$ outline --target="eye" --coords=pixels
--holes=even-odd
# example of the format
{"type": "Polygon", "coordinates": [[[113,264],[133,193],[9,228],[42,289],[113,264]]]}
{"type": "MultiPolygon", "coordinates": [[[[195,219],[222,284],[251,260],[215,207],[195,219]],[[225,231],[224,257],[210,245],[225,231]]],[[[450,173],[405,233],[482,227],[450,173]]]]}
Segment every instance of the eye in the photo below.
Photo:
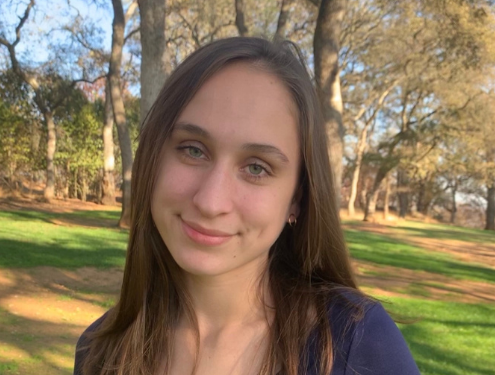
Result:
{"type": "Polygon", "coordinates": [[[257,176],[263,173],[265,170],[261,165],[257,164],[250,164],[248,167],[249,173],[251,173],[253,175],[257,176]]]}
{"type": "Polygon", "coordinates": [[[188,148],[187,146],[187,151],[189,155],[190,156],[194,158],[200,158],[203,154],[203,152],[198,148],[193,146],[189,146],[188,148]]]}
{"type": "Polygon", "coordinates": [[[252,181],[255,182],[259,182],[262,180],[271,176],[273,176],[273,174],[269,166],[255,162],[247,165],[243,168],[245,174],[247,179],[252,181]]]}
{"type": "Polygon", "coordinates": [[[205,153],[198,147],[197,147],[190,145],[183,145],[176,148],[178,149],[182,155],[188,158],[195,159],[201,159],[205,157],[205,153]]]}

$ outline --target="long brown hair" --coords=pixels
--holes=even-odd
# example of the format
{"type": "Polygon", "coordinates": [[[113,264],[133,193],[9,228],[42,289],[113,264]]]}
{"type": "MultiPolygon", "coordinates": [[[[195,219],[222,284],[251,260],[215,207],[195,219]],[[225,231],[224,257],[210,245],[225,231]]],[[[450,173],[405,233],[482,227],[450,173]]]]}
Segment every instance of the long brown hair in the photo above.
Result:
{"type": "MultiPolygon", "coordinates": [[[[276,363],[282,365],[282,374],[298,375],[308,358],[305,348],[311,332],[318,335],[317,358],[319,365],[319,374],[329,374],[333,360],[333,345],[328,313],[329,300],[342,295],[337,289],[357,290],[340,222],[327,150],[326,134],[315,90],[297,48],[289,42],[272,43],[263,39],[238,37],[216,41],[195,51],[168,78],[142,127],[132,175],[131,224],[124,278],[119,302],[107,315],[100,329],[92,336],[84,366],[84,374],[117,375],[155,374],[164,355],[170,357],[174,329],[179,317],[185,315],[195,323],[195,315],[181,278],[181,271],[173,259],[153,223],[151,212],[151,201],[162,147],[179,115],[205,81],[230,63],[243,61],[270,72],[278,77],[288,89],[297,108],[302,161],[299,186],[301,192],[300,213],[295,228],[286,226],[270,250],[267,274],[274,307],[274,319],[270,327],[270,345],[263,362],[261,375],[274,374],[276,363]]],[[[349,306],[349,321],[357,318],[363,307],[356,303],[352,314],[349,306]]]]}

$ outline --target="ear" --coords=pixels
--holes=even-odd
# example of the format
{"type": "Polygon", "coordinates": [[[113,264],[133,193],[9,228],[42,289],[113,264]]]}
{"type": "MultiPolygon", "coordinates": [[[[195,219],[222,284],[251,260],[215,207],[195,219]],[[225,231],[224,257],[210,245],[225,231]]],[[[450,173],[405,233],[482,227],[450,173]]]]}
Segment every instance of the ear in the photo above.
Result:
{"type": "Polygon", "coordinates": [[[289,211],[289,214],[293,214],[297,217],[296,218],[299,216],[300,210],[300,203],[302,196],[302,188],[303,187],[299,186],[296,191],[293,198],[289,211]]]}

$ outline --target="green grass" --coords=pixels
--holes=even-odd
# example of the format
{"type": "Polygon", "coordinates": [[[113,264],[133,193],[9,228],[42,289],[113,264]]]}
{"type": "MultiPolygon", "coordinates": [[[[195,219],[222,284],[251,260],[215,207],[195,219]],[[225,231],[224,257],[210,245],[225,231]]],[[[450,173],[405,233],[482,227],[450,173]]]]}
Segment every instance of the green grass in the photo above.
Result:
{"type": "MultiPolygon", "coordinates": [[[[87,212],[80,212],[69,214],[48,214],[32,211],[0,212],[0,267],[20,267],[51,266],[63,268],[73,268],[87,266],[102,267],[122,267],[124,263],[126,244],[128,232],[115,228],[89,228],[77,226],[67,226],[55,225],[49,220],[71,217],[90,217],[87,212]]],[[[113,220],[118,218],[118,213],[110,211],[96,211],[94,212],[96,218],[113,220]]]]}
{"type": "Polygon", "coordinates": [[[395,228],[406,232],[408,236],[414,236],[438,239],[457,240],[471,243],[486,244],[495,244],[495,232],[491,231],[486,231],[477,229],[460,227],[451,225],[420,223],[422,222],[407,221],[403,225],[395,227],[395,228]]]}
{"type": "MultiPolygon", "coordinates": [[[[495,357],[492,352],[495,348],[495,306],[488,304],[471,304],[433,301],[426,286],[413,283],[399,292],[415,298],[387,298],[393,303],[384,305],[389,310],[404,318],[420,319],[417,323],[399,326],[423,375],[491,375],[495,366],[495,357]]],[[[87,266],[104,267],[120,267],[124,264],[127,232],[114,228],[96,228],[54,225],[52,220],[71,219],[82,219],[106,224],[116,222],[120,216],[118,211],[83,211],[65,214],[43,213],[32,211],[17,211],[13,212],[0,212],[0,267],[19,267],[52,266],[62,268],[71,268],[87,266]]],[[[404,241],[359,230],[359,224],[345,232],[353,257],[378,266],[393,266],[418,271],[426,271],[458,279],[495,282],[495,270],[485,265],[462,262],[445,253],[436,252],[407,244],[407,236],[417,236],[441,239],[445,238],[478,243],[495,243],[495,234],[465,228],[406,222],[399,229],[405,233],[404,241]]],[[[20,365],[26,366],[28,358],[20,362],[15,358],[0,362],[0,374],[18,374],[20,365]]],[[[0,327],[16,327],[22,324],[20,318],[0,309],[0,327]]],[[[26,334],[18,339],[24,346],[37,344],[36,336],[26,334]]],[[[29,358],[34,368],[45,360],[33,352],[29,358]]],[[[92,302],[106,309],[114,304],[114,299],[92,302]]],[[[61,356],[73,356],[72,347],[60,352],[61,356]]],[[[60,294],[60,300],[71,301],[72,295],[60,294]]],[[[81,292],[96,293],[90,290],[81,292]]],[[[68,375],[72,369],[66,369],[68,375]]]]}
{"type": "Polygon", "coordinates": [[[408,318],[421,319],[414,324],[399,325],[404,336],[423,375],[493,375],[495,367],[495,357],[493,353],[495,346],[495,306],[487,304],[468,304],[448,302],[431,301],[422,299],[394,298],[387,298],[392,304],[385,304],[386,309],[408,318]]]}
{"type": "Polygon", "coordinates": [[[16,362],[12,361],[8,362],[0,362],[0,375],[15,374],[19,373],[18,372],[18,365],[16,362]]]}
{"type": "Polygon", "coordinates": [[[457,279],[463,279],[479,281],[485,281],[495,283],[495,270],[480,264],[468,263],[458,260],[446,253],[435,252],[415,246],[404,243],[382,235],[351,229],[346,230],[346,238],[349,245],[352,256],[357,259],[381,265],[398,267],[420,271],[426,271],[443,275],[457,279]]]}

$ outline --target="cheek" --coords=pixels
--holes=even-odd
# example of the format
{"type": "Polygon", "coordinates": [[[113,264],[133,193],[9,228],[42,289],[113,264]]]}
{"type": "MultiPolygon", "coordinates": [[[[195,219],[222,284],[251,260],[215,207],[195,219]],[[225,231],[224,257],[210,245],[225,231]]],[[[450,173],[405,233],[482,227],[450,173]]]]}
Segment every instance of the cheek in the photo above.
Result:
{"type": "Polygon", "coordinates": [[[153,196],[154,203],[159,203],[161,205],[173,206],[173,203],[192,196],[200,181],[197,174],[189,168],[185,168],[176,162],[171,161],[164,163],[160,171],[153,196]]]}
{"type": "Polygon", "coordinates": [[[256,190],[251,189],[243,194],[243,198],[240,204],[245,220],[254,227],[258,227],[265,231],[280,231],[283,227],[291,201],[291,197],[287,196],[286,192],[282,189],[271,188],[266,190],[262,189],[256,190]]]}

